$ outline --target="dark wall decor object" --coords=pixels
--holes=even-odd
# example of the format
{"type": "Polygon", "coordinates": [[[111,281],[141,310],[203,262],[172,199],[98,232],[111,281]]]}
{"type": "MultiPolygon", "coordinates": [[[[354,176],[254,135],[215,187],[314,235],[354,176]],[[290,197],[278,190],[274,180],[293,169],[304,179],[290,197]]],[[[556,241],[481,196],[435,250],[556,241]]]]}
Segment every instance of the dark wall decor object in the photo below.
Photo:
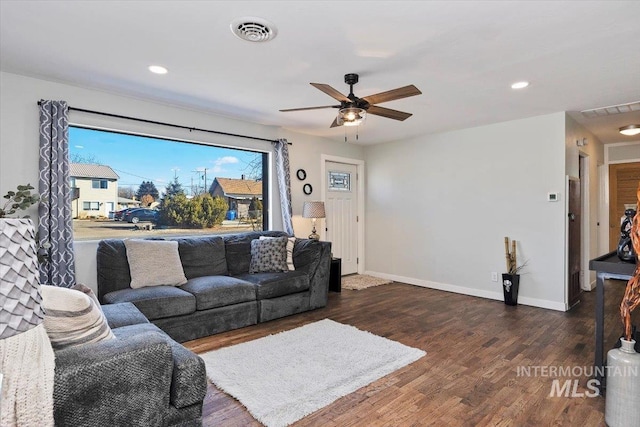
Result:
{"type": "Polygon", "coordinates": [[[632,243],[631,234],[631,230],[634,216],[636,215],[636,211],[633,209],[627,209],[625,212],[625,217],[622,222],[620,232],[621,230],[620,238],[617,249],[618,257],[622,260],[628,262],[635,263],[636,259],[636,254],[632,243]]]}
{"type": "Polygon", "coordinates": [[[303,191],[305,195],[309,195],[311,194],[313,190],[311,185],[309,184],[305,184],[303,187],[303,191]]]}
{"type": "Polygon", "coordinates": [[[305,170],[303,169],[298,169],[296,173],[297,178],[302,181],[303,181],[306,179],[307,175],[305,170]]]}

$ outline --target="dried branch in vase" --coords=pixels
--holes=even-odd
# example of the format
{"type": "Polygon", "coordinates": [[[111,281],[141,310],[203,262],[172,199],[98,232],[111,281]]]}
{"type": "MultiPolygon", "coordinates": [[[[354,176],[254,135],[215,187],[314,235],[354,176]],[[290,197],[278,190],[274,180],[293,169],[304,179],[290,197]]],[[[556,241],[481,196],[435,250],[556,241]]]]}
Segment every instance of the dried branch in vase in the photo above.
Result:
{"type": "MultiPolygon", "coordinates": [[[[632,339],[632,332],[631,315],[632,311],[640,305],[640,263],[636,259],[636,268],[633,277],[628,281],[623,299],[620,306],[621,317],[624,327],[624,336],[627,341],[632,339]]],[[[636,213],[633,219],[632,226],[630,234],[635,252],[639,257],[640,253],[640,213],[636,213]]],[[[638,206],[640,207],[640,184],[637,191],[638,206]]]]}

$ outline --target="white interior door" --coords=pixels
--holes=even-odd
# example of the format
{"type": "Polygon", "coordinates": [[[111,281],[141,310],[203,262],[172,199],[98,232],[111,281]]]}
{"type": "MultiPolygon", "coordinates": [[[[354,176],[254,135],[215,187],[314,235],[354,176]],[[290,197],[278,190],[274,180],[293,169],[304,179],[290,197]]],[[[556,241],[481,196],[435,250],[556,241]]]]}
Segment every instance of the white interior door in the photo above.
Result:
{"type": "Polygon", "coordinates": [[[332,242],[332,256],[342,259],[342,275],[357,273],[358,269],[358,228],[357,165],[347,164],[327,161],[325,166],[326,176],[325,197],[326,223],[326,240],[332,242]]]}

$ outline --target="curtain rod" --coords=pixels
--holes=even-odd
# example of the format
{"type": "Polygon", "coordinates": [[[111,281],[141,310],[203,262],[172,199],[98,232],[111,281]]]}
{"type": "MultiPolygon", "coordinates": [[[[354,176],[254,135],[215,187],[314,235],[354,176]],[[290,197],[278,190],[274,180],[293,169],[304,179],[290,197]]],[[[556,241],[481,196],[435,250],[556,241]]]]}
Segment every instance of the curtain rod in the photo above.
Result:
{"type": "MultiPolygon", "coordinates": [[[[199,128],[191,127],[169,123],[162,122],[145,119],[97,111],[68,106],[68,110],[98,115],[141,122],[146,123],[177,128],[192,131],[196,131],[216,134],[235,137],[257,140],[269,142],[278,142],[278,140],[273,140],[265,138],[251,136],[199,128]]],[[[39,106],[42,104],[42,100],[37,102],[39,106]]],[[[289,141],[287,145],[293,145],[289,141]]]]}

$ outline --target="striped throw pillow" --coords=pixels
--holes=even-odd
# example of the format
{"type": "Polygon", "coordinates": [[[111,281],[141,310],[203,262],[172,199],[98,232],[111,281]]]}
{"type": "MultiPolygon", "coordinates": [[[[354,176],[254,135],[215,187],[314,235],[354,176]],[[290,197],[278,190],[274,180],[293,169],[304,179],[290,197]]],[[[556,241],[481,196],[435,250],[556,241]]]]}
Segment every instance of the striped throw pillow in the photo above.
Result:
{"type": "Polygon", "coordinates": [[[64,348],[88,343],[92,343],[115,338],[104,315],[96,302],[88,295],[77,290],[55,286],[41,285],[42,303],[45,312],[44,325],[53,348],[57,350],[64,348]]]}

